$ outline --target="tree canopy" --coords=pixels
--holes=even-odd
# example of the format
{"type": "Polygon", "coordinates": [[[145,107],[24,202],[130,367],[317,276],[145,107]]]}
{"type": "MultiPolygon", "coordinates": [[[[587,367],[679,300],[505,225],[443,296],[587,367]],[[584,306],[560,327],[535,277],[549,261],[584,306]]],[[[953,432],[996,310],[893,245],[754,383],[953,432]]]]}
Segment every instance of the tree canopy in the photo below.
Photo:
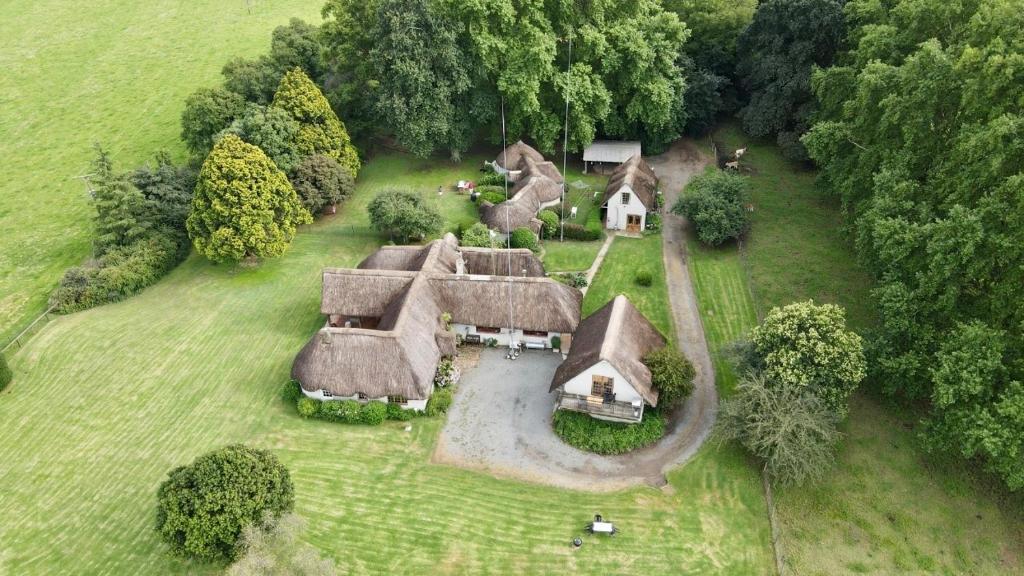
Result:
{"type": "Polygon", "coordinates": [[[345,199],[354,191],[355,182],[351,174],[336,160],[329,156],[319,154],[308,157],[298,166],[292,179],[293,185],[305,208],[312,214],[318,213],[327,206],[339,203],[345,199]]]}
{"type": "Polygon", "coordinates": [[[403,242],[413,239],[419,240],[439,232],[443,223],[443,217],[434,209],[425,203],[419,195],[410,191],[391,189],[380,193],[368,204],[368,209],[371,226],[378,231],[403,242]]]}
{"type": "Polygon", "coordinates": [[[311,222],[311,216],[302,206],[292,186],[283,172],[279,170],[260,148],[244,142],[232,133],[219,140],[203,164],[193,197],[191,213],[187,221],[187,228],[198,252],[217,262],[277,256],[283,253],[294,237],[298,225],[311,222]]]}
{"type": "Polygon", "coordinates": [[[199,457],[192,464],[173,469],[158,490],[156,530],[175,553],[208,561],[233,560],[241,551],[243,529],[268,520],[272,521],[293,508],[294,498],[293,487],[288,471],[272,453],[240,445],[231,445],[199,457]]]}
{"type": "Polygon", "coordinates": [[[695,177],[687,186],[683,194],[672,208],[672,212],[686,217],[694,227],[698,238],[705,244],[716,246],[730,240],[737,239],[749,229],[750,217],[745,207],[749,192],[749,178],[728,172],[715,170],[695,177]]]}
{"type": "Polygon", "coordinates": [[[738,48],[740,59],[738,72],[744,89],[749,93],[749,102],[739,111],[745,132],[755,137],[776,136],[785,156],[795,160],[807,160],[806,151],[797,139],[809,128],[814,102],[810,81],[812,68],[827,66],[831,63],[843,40],[845,22],[841,0],[769,0],[759,4],[752,21],[739,38],[738,48]]]}
{"type": "Polygon", "coordinates": [[[244,113],[237,118],[222,132],[217,136],[218,138],[228,133],[236,135],[244,141],[258,147],[266,153],[283,172],[290,173],[302,159],[297,144],[300,128],[299,123],[287,112],[279,108],[250,104],[244,113]]]}
{"type": "Polygon", "coordinates": [[[212,146],[214,136],[242,114],[245,110],[245,100],[241,95],[223,88],[202,88],[192,93],[186,100],[185,108],[182,114],[182,138],[190,152],[198,156],[204,156],[212,146]]]}
{"type": "Polygon", "coordinates": [[[848,412],[847,399],[865,375],[866,367],[861,336],[846,329],[844,310],[835,304],[815,305],[812,300],[771,309],[763,322],[752,331],[751,339],[763,373],[770,384],[787,383],[800,387],[820,398],[826,407],[843,419],[848,412]]]}
{"type": "MultiPolygon", "coordinates": [[[[1024,85],[1024,13],[1017,2],[1002,0],[943,2],[939,0],[897,0],[880,4],[871,0],[851,0],[845,7],[850,27],[847,46],[834,65],[814,73],[812,87],[820,107],[814,126],[802,141],[821,168],[819,184],[842,201],[860,260],[879,282],[872,293],[882,319],[870,344],[871,376],[884,390],[914,401],[930,401],[928,428],[936,437],[931,446],[983,460],[1011,486],[1021,488],[1020,463],[1024,429],[1011,416],[1019,402],[1019,382],[1024,381],[1024,307],[1019,296],[1024,277],[1024,117],[1021,113],[1020,85],[1024,85]],[[944,400],[953,392],[948,370],[936,368],[969,356],[989,367],[995,360],[976,357],[981,339],[989,350],[1003,350],[1000,370],[994,370],[983,391],[964,392],[966,405],[944,400]],[[950,435],[952,421],[957,421],[957,435],[950,435]],[[953,437],[965,443],[961,451],[953,437]]],[[[963,387],[977,379],[968,372],[963,387]]]]}
{"type": "Polygon", "coordinates": [[[300,126],[295,138],[295,148],[301,156],[309,156],[315,154],[324,154],[338,160],[353,176],[357,175],[360,165],[358,155],[352,144],[343,124],[333,110],[321,91],[300,68],[294,68],[283,75],[271,106],[286,111],[300,126]]]}
{"type": "Polygon", "coordinates": [[[651,372],[652,378],[652,385],[659,391],[659,407],[670,407],[691,394],[693,390],[694,367],[674,345],[669,345],[648,353],[642,360],[651,372]]]}

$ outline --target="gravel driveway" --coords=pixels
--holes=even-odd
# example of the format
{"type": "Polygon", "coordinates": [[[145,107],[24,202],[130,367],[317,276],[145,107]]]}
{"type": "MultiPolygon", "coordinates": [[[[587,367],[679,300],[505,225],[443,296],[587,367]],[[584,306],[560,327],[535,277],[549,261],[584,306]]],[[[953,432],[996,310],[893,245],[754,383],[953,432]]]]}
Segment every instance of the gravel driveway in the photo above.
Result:
{"type": "MultiPolygon", "coordinates": [[[[562,360],[560,355],[549,351],[526,350],[516,361],[505,360],[503,349],[482,349],[478,365],[464,373],[432,459],[436,462],[485,471],[497,475],[576,489],[603,491],[639,484],[664,486],[666,472],[692,457],[707,438],[715,418],[717,403],[714,373],[686,263],[684,220],[668,213],[664,220],[664,260],[677,341],[696,368],[695,391],[669,422],[666,436],[653,446],[620,456],[600,456],[567,446],[554,434],[551,424],[555,395],[547,391],[555,370],[562,360]]],[[[671,206],[682,187],[711,161],[687,141],[678,141],[667,153],[647,159],[661,180],[667,206],[671,206]]]]}

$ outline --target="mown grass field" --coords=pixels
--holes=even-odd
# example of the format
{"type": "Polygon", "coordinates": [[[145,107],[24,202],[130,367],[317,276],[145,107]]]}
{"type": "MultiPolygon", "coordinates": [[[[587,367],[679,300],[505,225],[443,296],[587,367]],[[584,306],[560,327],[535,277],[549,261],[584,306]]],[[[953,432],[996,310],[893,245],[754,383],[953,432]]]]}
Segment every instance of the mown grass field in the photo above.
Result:
{"type": "Polygon", "coordinates": [[[625,294],[632,302],[668,340],[675,341],[675,334],[669,302],[662,255],[662,239],[660,234],[652,234],[641,238],[619,237],[614,240],[584,299],[582,312],[585,317],[597,310],[620,293],[625,294]],[[641,286],[635,282],[635,274],[640,271],[650,272],[652,276],[652,286],[641,286]]]}
{"type": "Polygon", "coordinates": [[[0,191],[0,345],[46,308],[46,299],[66,268],[79,263],[90,254],[91,211],[83,182],[73,178],[87,173],[94,143],[101,143],[113,153],[119,166],[133,167],[150,159],[158,149],[168,149],[181,158],[184,150],[178,139],[180,115],[186,96],[196,88],[217,83],[222,65],[233,56],[253,56],[269,49],[271,30],[294,16],[318,22],[323,0],[258,0],[248,9],[244,0],[152,0],[145,2],[122,0],[71,3],[59,0],[0,0],[0,71],[0,157],[5,158],[5,174],[0,191]]]}
{"type": "MultiPolygon", "coordinates": [[[[1024,536],[1020,513],[973,481],[964,468],[924,457],[917,444],[912,417],[903,418],[862,392],[853,398],[850,417],[843,427],[845,438],[836,467],[820,485],[775,490],[785,561],[794,574],[868,573],[873,574],[1019,574],[1024,556],[1024,536]]],[[[751,145],[744,159],[753,172],[754,224],[741,256],[735,246],[712,250],[701,247],[691,237],[690,260],[707,335],[713,349],[743,333],[756,324],[757,312],[807,298],[844,305],[852,327],[862,331],[875,321],[868,294],[870,280],[857,267],[839,231],[840,220],[833,205],[813,192],[813,174],[793,171],[771,146],[745,140],[734,128],[728,126],[715,136],[729,148],[751,145]]],[[[736,376],[728,370],[720,371],[720,387],[729,388],[736,376]]],[[[716,368],[724,363],[717,357],[716,368]]]]}
{"type": "Polygon", "coordinates": [[[768,529],[755,471],[734,452],[704,451],[687,466],[673,473],[666,489],[639,488],[608,494],[577,492],[497,479],[478,473],[428,463],[441,420],[419,419],[408,434],[398,423],[368,428],[302,420],[277,397],[295,354],[319,325],[320,270],[324,266],[353,266],[383,241],[367,231],[364,207],[377,189],[394,184],[420,189],[451,216],[451,225],[470,214],[449,195],[436,197],[437,186],[468,175],[476,166],[417,161],[392,155],[371,161],[361,174],[357,193],[336,215],[304,228],[286,255],[253,268],[213,265],[194,255],[159,284],[126,301],[55,320],[10,360],[17,379],[0,397],[0,486],[0,574],[199,574],[216,572],[216,567],[192,565],[169,557],[152,529],[156,489],[169,470],[213,448],[236,441],[271,448],[290,468],[296,485],[297,512],[309,522],[306,539],[350,574],[768,574],[771,566],[768,529]],[[568,542],[597,511],[614,520],[623,532],[614,539],[587,538],[584,548],[574,551],[568,542]]]}

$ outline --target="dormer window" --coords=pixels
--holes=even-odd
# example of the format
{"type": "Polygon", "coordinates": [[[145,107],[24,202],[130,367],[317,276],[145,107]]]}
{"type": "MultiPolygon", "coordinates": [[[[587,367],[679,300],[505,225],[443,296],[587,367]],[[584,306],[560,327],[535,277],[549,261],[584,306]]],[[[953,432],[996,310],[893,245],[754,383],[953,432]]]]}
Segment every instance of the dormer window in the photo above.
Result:
{"type": "Polygon", "coordinates": [[[621,195],[621,203],[624,205],[628,205],[630,202],[630,193],[628,192],[622,192],[621,195]]]}

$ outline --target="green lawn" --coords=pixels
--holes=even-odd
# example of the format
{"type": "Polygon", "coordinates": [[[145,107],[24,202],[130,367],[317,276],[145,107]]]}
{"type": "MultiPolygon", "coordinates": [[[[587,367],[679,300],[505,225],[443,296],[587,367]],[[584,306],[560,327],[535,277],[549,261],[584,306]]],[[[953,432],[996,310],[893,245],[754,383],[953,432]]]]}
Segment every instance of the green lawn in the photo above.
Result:
{"type": "MultiPolygon", "coordinates": [[[[17,379],[0,397],[0,422],[4,423],[0,463],[0,574],[53,574],[69,570],[86,574],[212,574],[213,567],[189,565],[169,557],[152,530],[155,492],[168,471],[208,450],[235,441],[271,448],[289,466],[296,484],[297,510],[309,523],[306,539],[352,574],[768,574],[771,567],[768,530],[755,472],[736,452],[704,450],[691,464],[673,473],[665,489],[639,488],[607,494],[576,492],[493,478],[487,475],[428,463],[441,420],[417,419],[410,434],[394,423],[368,428],[302,420],[276,397],[296,353],[322,321],[319,311],[320,271],[323,266],[352,266],[382,242],[366,230],[365,203],[384,185],[412,186],[426,194],[476,168],[473,164],[423,163],[390,155],[370,162],[361,175],[357,193],[336,215],[304,228],[286,255],[252,269],[213,265],[194,255],[158,284],[123,302],[56,319],[10,359],[17,379]],[[585,547],[574,552],[568,542],[597,511],[623,528],[615,539],[587,538],[585,547]]],[[[643,252],[660,253],[656,236],[643,240],[619,239],[613,264],[643,252]]],[[[445,195],[436,200],[456,221],[470,214],[445,195]]]]}
{"type": "Polygon", "coordinates": [[[632,302],[669,340],[674,341],[675,334],[668,297],[662,253],[662,239],[660,234],[651,234],[640,238],[618,237],[614,240],[592,284],[588,290],[583,303],[583,315],[587,316],[600,308],[620,293],[627,295],[632,302]],[[639,286],[634,279],[637,271],[647,271],[652,273],[653,283],[648,287],[639,286]]]}
{"type": "Polygon", "coordinates": [[[585,271],[589,269],[603,244],[602,240],[584,242],[580,241],[568,241],[560,242],[556,240],[547,240],[543,242],[544,253],[543,258],[545,270],[549,272],[570,271],[585,271]]]}
{"type": "MultiPolygon", "coordinates": [[[[924,459],[917,445],[911,417],[899,418],[863,393],[852,400],[850,417],[843,427],[846,438],[833,472],[818,486],[775,490],[775,498],[781,526],[783,554],[793,574],[893,573],[1000,574],[1019,572],[1024,564],[1024,537],[1019,510],[998,503],[960,467],[924,459]]],[[[750,144],[744,160],[753,171],[754,225],[741,255],[734,246],[711,250],[690,239],[690,261],[708,340],[713,350],[755,326],[758,311],[806,298],[845,305],[852,327],[862,331],[875,321],[868,294],[871,282],[855,263],[839,231],[840,221],[834,206],[813,192],[813,174],[794,171],[771,146],[745,140],[733,127],[726,127],[715,136],[729,148],[750,144]]],[[[721,388],[730,389],[736,378],[717,356],[721,388]]]]}
{"type": "Polygon", "coordinates": [[[280,0],[255,2],[249,11],[242,0],[152,0],[144,2],[122,0],[70,3],[60,0],[0,0],[0,68],[4,75],[0,87],[0,154],[7,167],[0,188],[0,329],[1,344],[43,310],[48,296],[66,267],[79,263],[89,254],[90,211],[83,182],[72,177],[87,173],[95,141],[106,145],[119,165],[130,168],[150,159],[155,151],[165,147],[181,158],[184,150],[178,139],[180,114],[186,96],[198,87],[218,83],[220,67],[233,56],[256,55],[269,49],[271,30],[294,16],[318,22],[323,0],[280,0]]]}

